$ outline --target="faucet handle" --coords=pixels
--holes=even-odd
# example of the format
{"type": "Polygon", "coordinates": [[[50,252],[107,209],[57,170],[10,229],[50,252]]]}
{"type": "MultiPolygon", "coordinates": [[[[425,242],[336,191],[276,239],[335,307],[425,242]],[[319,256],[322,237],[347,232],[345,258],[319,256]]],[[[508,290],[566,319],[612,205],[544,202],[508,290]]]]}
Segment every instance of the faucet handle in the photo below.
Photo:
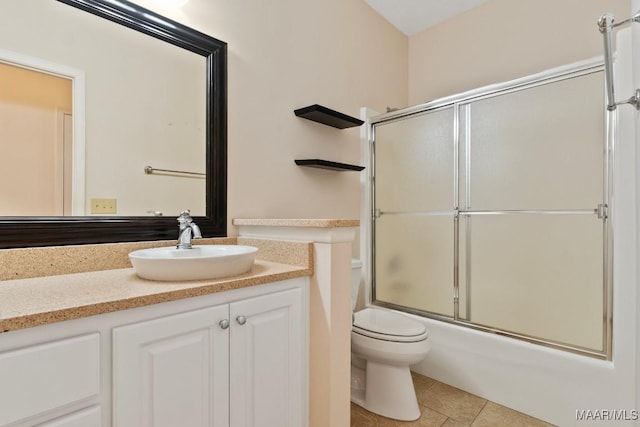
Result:
{"type": "Polygon", "coordinates": [[[190,210],[188,209],[183,210],[180,215],[177,219],[178,222],[181,223],[188,223],[192,222],[192,219],[190,215],[190,210]]]}

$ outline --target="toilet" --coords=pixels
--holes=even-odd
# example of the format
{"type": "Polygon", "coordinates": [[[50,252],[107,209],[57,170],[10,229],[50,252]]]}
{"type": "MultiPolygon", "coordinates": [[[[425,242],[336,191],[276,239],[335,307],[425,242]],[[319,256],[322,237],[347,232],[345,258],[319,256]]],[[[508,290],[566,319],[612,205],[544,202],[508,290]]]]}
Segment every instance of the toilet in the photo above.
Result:
{"type": "MultiPolygon", "coordinates": [[[[421,416],[410,372],[410,366],[423,360],[429,350],[428,333],[425,325],[405,315],[375,307],[369,307],[354,313],[351,337],[351,401],[369,411],[389,418],[406,421],[416,420],[421,416]]],[[[360,260],[353,260],[351,280],[352,290],[352,311],[355,307],[360,280],[361,264],[360,260]]]]}

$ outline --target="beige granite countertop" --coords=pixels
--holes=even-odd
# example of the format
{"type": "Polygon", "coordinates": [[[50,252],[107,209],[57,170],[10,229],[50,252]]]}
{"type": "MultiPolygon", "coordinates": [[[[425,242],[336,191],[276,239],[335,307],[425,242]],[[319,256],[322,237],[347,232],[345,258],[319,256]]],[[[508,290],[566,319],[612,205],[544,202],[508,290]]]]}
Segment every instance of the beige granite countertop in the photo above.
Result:
{"type": "Polygon", "coordinates": [[[308,268],[257,260],[254,264],[251,271],[243,275],[212,281],[168,282],[159,282],[140,279],[132,268],[13,280],[0,283],[0,332],[4,332],[56,322],[192,297],[310,275],[308,268]]]}
{"type": "Polygon", "coordinates": [[[237,276],[215,280],[180,282],[159,282],[140,279],[122,254],[141,246],[157,246],[162,243],[154,242],[133,244],[91,245],[84,247],[36,248],[27,253],[22,250],[3,250],[0,254],[0,260],[14,260],[2,266],[5,271],[4,280],[0,280],[0,332],[4,332],[41,325],[181,299],[274,282],[313,274],[313,247],[311,243],[235,238],[231,239],[211,239],[216,243],[235,243],[255,246],[259,248],[256,260],[250,272],[237,276]],[[22,270],[30,270],[22,265],[25,258],[34,253],[44,257],[38,261],[46,264],[52,269],[36,278],[22,270]],[[101,259],[100,253],[104,256],[108,254],[119,261],[106,266],[102,261],[94,265],[86,260],[101,259]],[[84,260],[81,267],[74,268],[61,260],[68,259],[69,253],[84,260]],[[59,263],[62,269],[53,268],[59,263]],[[16,279],[7,279],[7,277],[23,277],[16,279]],[[43,249],[47,256],[42,255],[43,249]]]}

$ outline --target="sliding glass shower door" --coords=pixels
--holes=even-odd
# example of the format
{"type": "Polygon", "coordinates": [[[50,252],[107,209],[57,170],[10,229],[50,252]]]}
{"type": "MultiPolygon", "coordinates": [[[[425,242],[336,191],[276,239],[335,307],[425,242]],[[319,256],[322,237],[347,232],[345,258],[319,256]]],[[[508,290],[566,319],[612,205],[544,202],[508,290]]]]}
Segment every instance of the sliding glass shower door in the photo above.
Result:
{"type": "Polygon", "coordinates": [[[451,291],[453,285],[454,255],[452,236],[454,220],[454,147],[452,134],[453,108],[449,107],[439,110],[429,111],[376,128],[376,166],[375,204],[376,208],[375,235],[376,283],[384,284],[376,287],[376,299],[428,312],[452,316],[451,291]]]}
{"type": "Polygon", "coordinates": [[[601,67],[592,67],[464,98],[442,105],[429,106],[374,123],[374,221],[374,302],[499,333],[602,357],[607,354],[608,285],[607,228],[607,151],[601,67]]]}

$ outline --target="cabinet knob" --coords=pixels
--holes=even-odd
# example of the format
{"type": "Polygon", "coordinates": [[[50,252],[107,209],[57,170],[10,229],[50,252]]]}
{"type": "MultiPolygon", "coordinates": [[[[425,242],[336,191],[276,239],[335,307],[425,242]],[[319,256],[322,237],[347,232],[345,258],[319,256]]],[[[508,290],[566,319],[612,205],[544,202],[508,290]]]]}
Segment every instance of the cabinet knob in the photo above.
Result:
{"type": "Polygon", "coordinates": [[[228,320],[226,319],[224,319],[219,322],[219,326],[223,329],[228,329],[230,325],[228,320]]]}
{"type": "Polygon", "coordinates": [[[246,317],[242,315],[241,315],[237,317],[236,320],[238,324],[243,325],[246,323],[246,317]]]}

